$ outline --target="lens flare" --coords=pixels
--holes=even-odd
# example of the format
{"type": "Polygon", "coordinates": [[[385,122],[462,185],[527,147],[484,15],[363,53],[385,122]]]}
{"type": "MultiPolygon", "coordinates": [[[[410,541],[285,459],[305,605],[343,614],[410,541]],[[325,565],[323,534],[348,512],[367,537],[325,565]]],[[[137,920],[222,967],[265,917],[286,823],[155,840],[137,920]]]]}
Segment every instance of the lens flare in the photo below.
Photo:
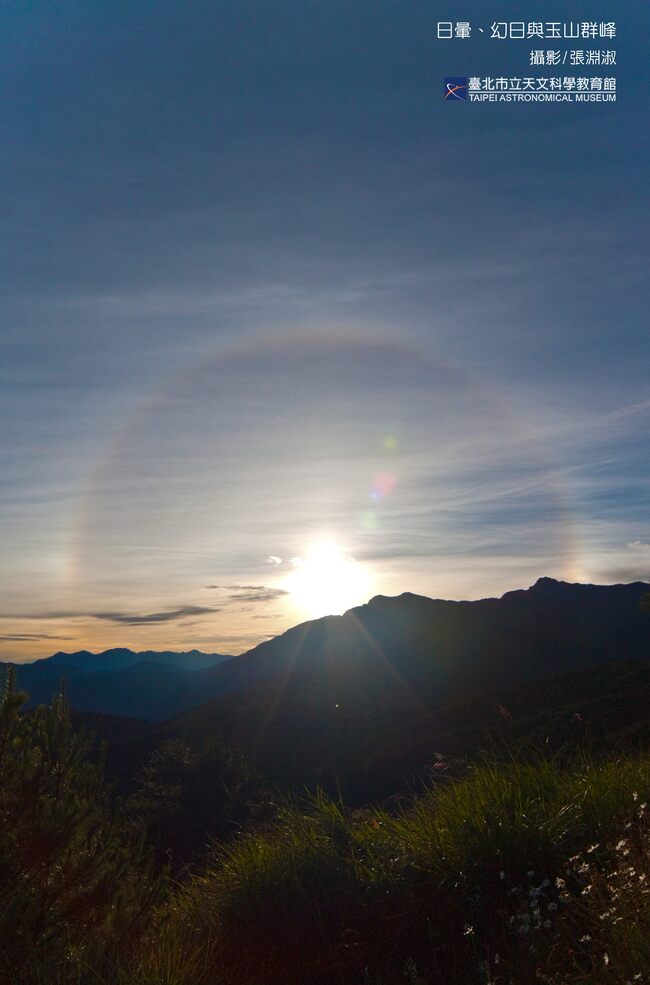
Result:
{"type": "Polygon", "coordinates": [[[359,518],[359,523],[362,529],[367,532],[375,532],[378,528],[378,519],[377,515],[374,511],[370,510],[362,513],[359,518]]]}
{"type": "Polygon", "coordinates": [[[375,502],[381,501],[391,494],[395,488],[396,482],[395,478],[391,473],[385,472],[381,472],[376,476],[370,493],[371,499],[375,502]]]}

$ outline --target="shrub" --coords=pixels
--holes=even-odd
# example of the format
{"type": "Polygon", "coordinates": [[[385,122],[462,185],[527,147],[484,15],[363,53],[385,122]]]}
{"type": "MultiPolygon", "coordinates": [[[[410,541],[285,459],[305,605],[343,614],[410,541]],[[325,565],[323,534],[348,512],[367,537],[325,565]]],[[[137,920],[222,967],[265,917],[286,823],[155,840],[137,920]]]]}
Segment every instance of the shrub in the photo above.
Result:
{"type": "Polygon", "coordinates": [[[161,898],[162,878],[153,876],[149,850],[141,837],[127,837],[108,805],[108,792],[99,767],[89,760],[90,738],[72,730],[64,695],[60,694],[50,707],[40,707],[26,714],[21,711],[26,696],[15,691],[12,668],[8,670],[0,703],[0,935],[3,945],[0,955],[0,977],[12,982],[37,981],[39,975],[48,975],[52,982],[67,974],[73,982],[87,962],[118,948],[125,953],[145,927],[152,905],[161,898]]]}

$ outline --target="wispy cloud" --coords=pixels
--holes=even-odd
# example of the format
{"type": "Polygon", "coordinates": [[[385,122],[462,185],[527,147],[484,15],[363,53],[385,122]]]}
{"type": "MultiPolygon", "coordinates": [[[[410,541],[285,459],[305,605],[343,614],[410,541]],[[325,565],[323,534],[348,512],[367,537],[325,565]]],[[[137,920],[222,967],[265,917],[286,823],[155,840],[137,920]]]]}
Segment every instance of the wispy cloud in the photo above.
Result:
{"type": "Polygon", "coordinates": [[[639,540],[628,542],[626,551],[618,558],[616,563],[603,570],[603,577],[608,581],[616,581],[625,583],[634,582],[650,583],[650,544],[639,540]]]}
{"type": "Polygon", "coordinates": [[[272,601],[289,594],[286,590],[263,585],[249,584],[230,584],[221,586],[217,585],[209,585],[208,588],[213,589],[220,590],[226,593],[224,597],[224,604],[231,602],[239,603],[243,602],[248,603],[258,603],[272,601]]]}
{"type": "Polygon", "coordinates": [[[180,608],[143,614],[137,614],[114,612],[99,612],[89,614],[92,618],[125,625],[144,625],[160,623],[174,622],[196,616],[212,614],[218,612],[218,608],[198,606],[185,606],[180,608]]]}
{"type": "Polygon", "coordinates": [[[599,581],[604,581],[607,583],[617,583],[624,584],[637,583],[650,584],[650,564],[643,568],[633,568],[619,567],[610,569],[603,572],[599,581]]]}
{"type": "MultiPolygon", "coordinates": [[[[0,619],[20,621],[51,620],[70,620],[91,619],[125,625],[145,625],[161,623],[171,623],[192,617],[213,614],[219,611],[219,608],[191,605],[145,613],[137,613],[114,611],[82,612],[66,611],[57,611],[45,613],[32,613],[26,614],[0,615],[0,619]]],[[[66,639],[72,637],[63,637],[47,634],[36,634],[36,638],[66,639]]]]}

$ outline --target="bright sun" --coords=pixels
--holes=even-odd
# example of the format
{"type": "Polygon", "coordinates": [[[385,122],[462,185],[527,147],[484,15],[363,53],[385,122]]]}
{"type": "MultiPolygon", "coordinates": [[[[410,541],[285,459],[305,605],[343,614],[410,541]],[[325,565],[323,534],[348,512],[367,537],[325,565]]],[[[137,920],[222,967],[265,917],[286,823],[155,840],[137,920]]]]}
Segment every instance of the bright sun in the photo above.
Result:
{"type": "Polygon", "coordinates": [[[370,580],[364,567],[341,552],[335,543],[327,541],[314,545],[304,558],[294,558],[292,562],[294,569],[284,585],[290,593],[295,607],[312,618],[332,614],[341,614],[350,608],[367,602],[370,594],[370,580]]]}

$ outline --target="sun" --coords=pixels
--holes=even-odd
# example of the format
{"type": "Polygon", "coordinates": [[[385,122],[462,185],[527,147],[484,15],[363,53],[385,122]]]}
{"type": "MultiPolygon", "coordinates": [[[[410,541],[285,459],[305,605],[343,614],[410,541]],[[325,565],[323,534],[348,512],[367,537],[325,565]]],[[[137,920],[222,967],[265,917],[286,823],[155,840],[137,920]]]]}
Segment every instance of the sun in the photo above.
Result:
{"type": "Polygon", "coordinates": [[[333,541],[323,541],[311,547],[304,558],[300,557],[292,559],[293,570],[286,580],[285,587],[290,594],[295,608],[302,613],[313,618],[331,614],[340,615],[348,609],[367,602],[370,595],[370,579],[365,566],[345,555],[333,541]]]}

